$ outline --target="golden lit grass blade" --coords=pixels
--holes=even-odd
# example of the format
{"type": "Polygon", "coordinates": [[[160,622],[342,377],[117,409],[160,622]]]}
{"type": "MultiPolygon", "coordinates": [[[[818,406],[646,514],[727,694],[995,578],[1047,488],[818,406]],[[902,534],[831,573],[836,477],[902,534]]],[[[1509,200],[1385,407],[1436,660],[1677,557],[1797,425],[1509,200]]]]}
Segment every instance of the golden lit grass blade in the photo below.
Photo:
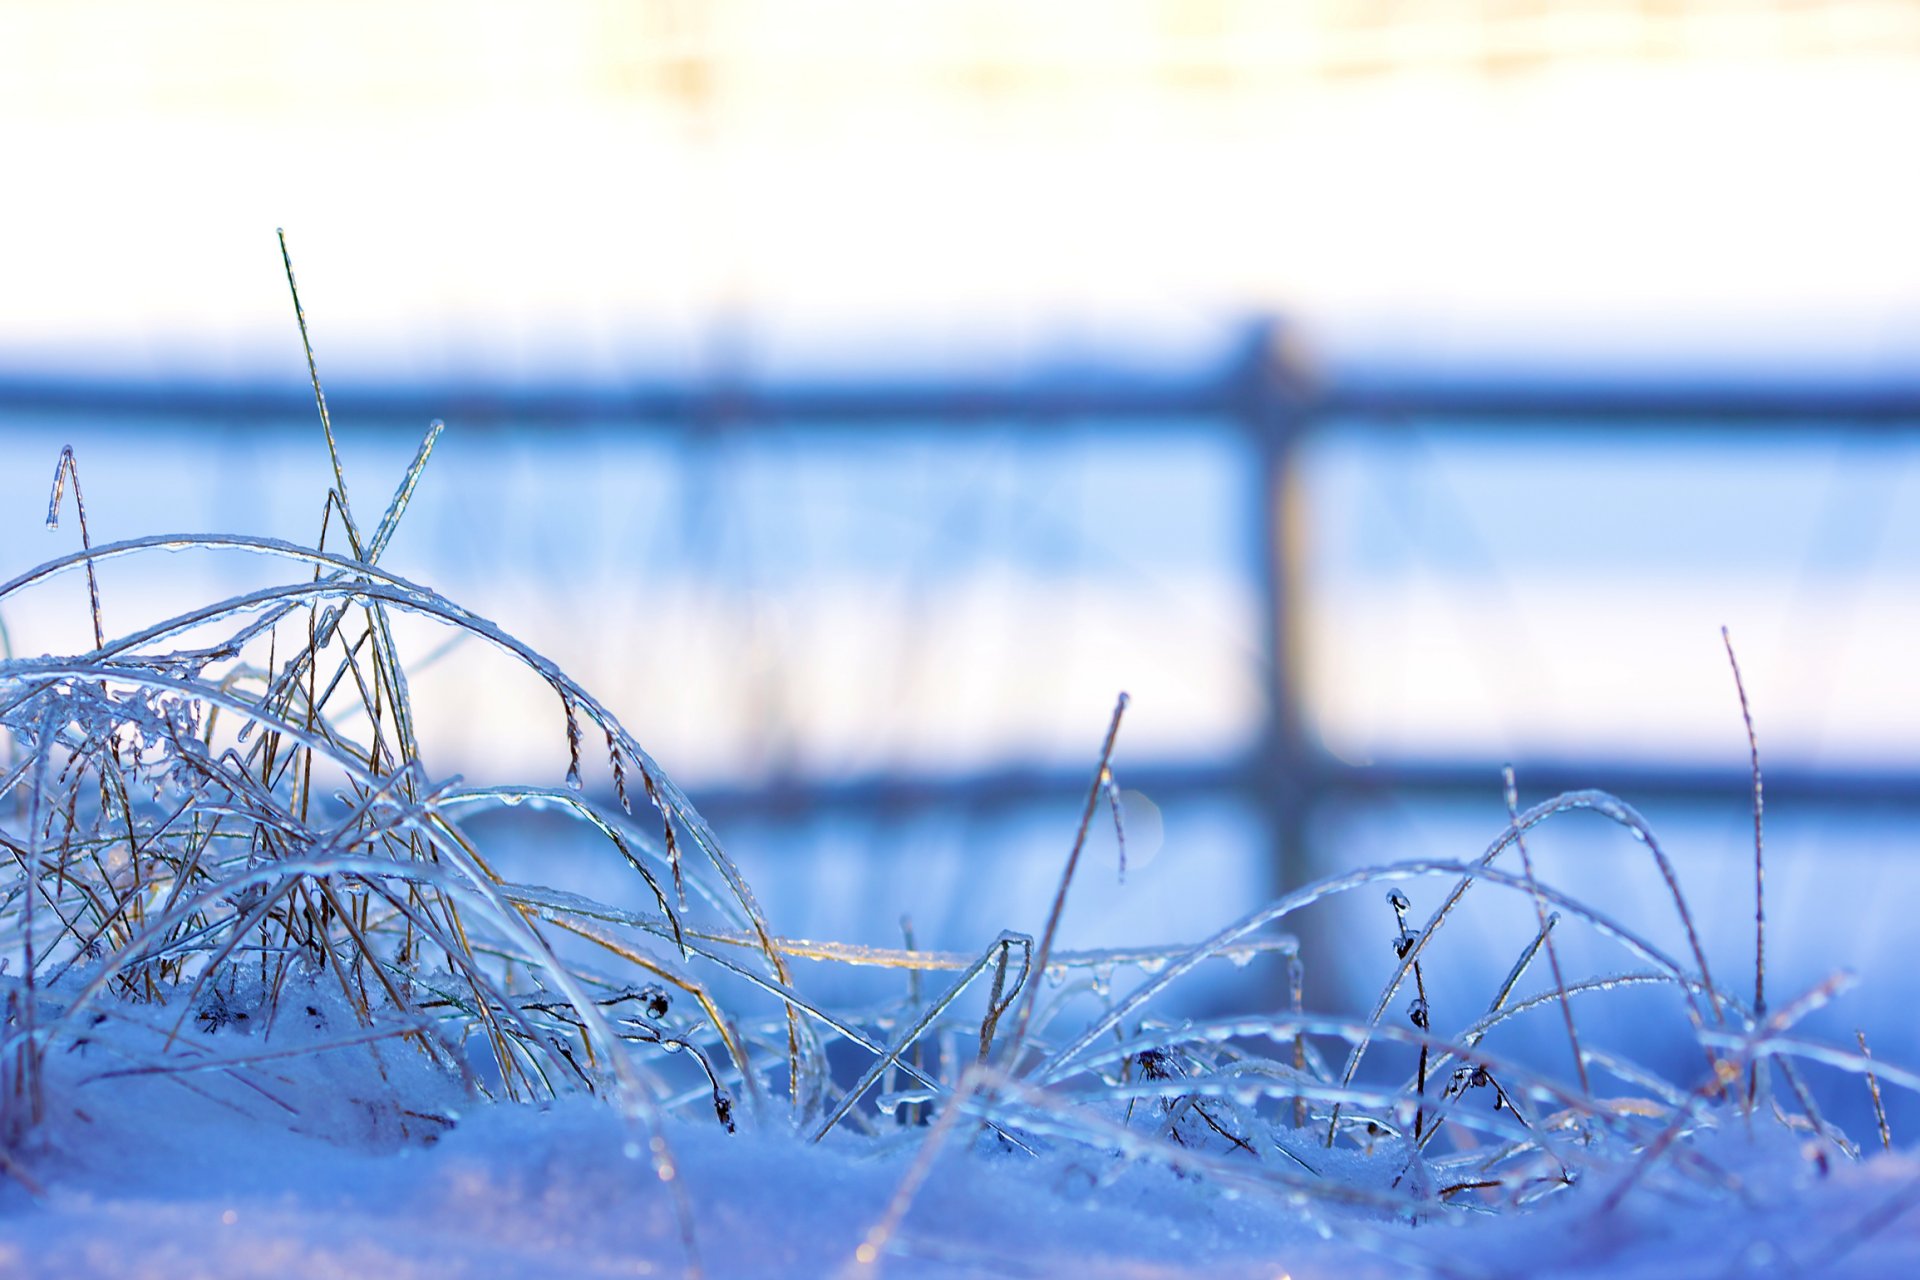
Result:
{"type": "MultiPolygon", "coordinates": [[[[1877,1075],[1870,1069],[1864,1072],[1872,1100],[1878,1134],[1884,1150],[1891,1151],[1890,1132],[1883,1103],[1877,1075]]],[[[1856,1037],[1862,1057],[1870,1062],[1872,1057],[1864,1031],[1856,1030],[1856,1037]]]]}
{"type": "Polygon", "coordinates": [[[327,446],[334,477],[334,493],[355,559],[362,558],[363,545],[351,513],[343,467],[310,338],[306,316],[301,303],[284,229],[275,229],[278,240],[317,408],[327,446]]]}
{"type": "Polygon", "coordinates": [[[1763,800],[1763,784],[1757,738],[1745,685],[1728,629],[1723,626],[1721,632],[1737,692],[1750,753],[1752,780],[1752,801],[1754,836],[1755,932],[1755,991],[1753,1010],[1756,1017],[1763,1017],[1767,1010],[1765,994],[1765,926],[1763,800]]]}
{"type": "Polygon", "coordinates": [[[377,563],[385,551],[410,503],[438,440],[445,428],[445,422],[435,418],[430,425],[379,523],[365,558],[368,563],[377,563]]]}
{"type": "MultiPolygon", "coordinates": [[[[83,549],[91,550],[91,542],[84,502],[73,449],[70,444],[62,447],[56,466],[46,520],[47,529],[58,529],[64,482],[71,478],[83,549]]],[[[93,631],[96,650],[105,646],[100,598],[96,572],[93,564],[89,561],[87,573],[93,631]]]]}
{"type": "Polygon", "coordinates": [[[480,789],[459,789],[446,793],[441,801],[443,810],[472,806],[501,804],[513,806],[529,805],[550,807],[566,813],[588,824],[611,843],[628,866],[640,876],[660,908],[662,916],[668,923],[676,946],[686,953],[685,938],[681,912],[677,911],[653,873],[636,851],[639,842],[630,833],[620,830],[609,814],[604,814],[578,793],[548,788],[503,786],[480,789]]]}
{"type": "Polygon", "coordinates": [[[1007,955],[1013,946],[1026,943],[1030,950],[1031,942],[1020,935],[1004,934],[960,974],[948,989],[927,1006],[913,1022],[903,1029],[886,1050],[843,1096],[841,1101],[811,1135],[810,1142],[819,1143],[857,1103],[862,1096],[888,1071],[897,1070],[907,1052],[950,1005],[954,1003],[991,963],[997,961],[1000,971],[1004,972],[1007,955]]]}

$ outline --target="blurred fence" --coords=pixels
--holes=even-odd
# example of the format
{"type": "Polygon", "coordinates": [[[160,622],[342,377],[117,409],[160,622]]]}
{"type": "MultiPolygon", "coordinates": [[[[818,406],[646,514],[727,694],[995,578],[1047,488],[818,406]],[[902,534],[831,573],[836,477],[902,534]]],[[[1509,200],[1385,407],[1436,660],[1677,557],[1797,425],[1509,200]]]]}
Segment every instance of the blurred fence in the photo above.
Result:
{"type": "MultiPolygon", "coordinates": [[[[1234,441],[1245,485],[1242,573],[1257,589],[1262,700],[1258,731],[1248,743],[1192,758],[1129,760],[1124,783],[1160,798],[1209,797],[1234,800],[1265,824],[1276,881],[1296,883],[1316,870],[1307,842],[1315,813],[1330,801],[1389,795],[1440,798],[1497,796],[1497,762],[1461,753],[1376,755],[1360,764],[1325,750],[1316,731],[1300,655],[1303,625],[1301,453],[1311,441],[1356,427],[1390,432],[1403,422],[1468,424],[1475,433],[1599,431],[1616,438],[1673,430],[1721,435],[1730,449],[1763,434],[1840,432],[1871,436],[1920,433],[1920,386],[1747,382],[1404,379],[1378,377],[1323,386],[1289,358],[1280,327],[1260,322],[1216,365],[1181,375],[1139,375],[1089,363],[995,381],[766,385],[748,380],[616,389],[341,388],[331,398],[338,419],[412,435],[430,417],[444,417],[465,433],[610,431],[691,441],[719,433],[736,437],[776,426],[783,431],[966,433],[986,423],[1036,437],[1098,421],[1101,431],[1211,430],[1234,441]]],[[[1084,792],[1091,757],[1085,766],[972,763],[957,770],[886,768],[850,774],[788,771],[766,778],[716,779],[694,790],[697,802],[715,818],[776,818],[783,815],[899,815],[935,809],[993,812],[1084,792]]],[[[301,393],[287,384],[153,385],[15,380],[0,382],[0,421],[78,419],[95,431],[179,421],[201,431],[251,432],[301,420],[301,393]]],[[[1530,794],[1597,785],[1639,799],[1685,801],[1738,794],[1749,784],[1738,760],[1716,769],[1687,758],[1566,756],[1519,760],[1530,794]]],[[[1767,798],[1814,808],[1920,807],[1920,777],[1912,768],[1789,763],[1767,770],[1767,798]]]]}

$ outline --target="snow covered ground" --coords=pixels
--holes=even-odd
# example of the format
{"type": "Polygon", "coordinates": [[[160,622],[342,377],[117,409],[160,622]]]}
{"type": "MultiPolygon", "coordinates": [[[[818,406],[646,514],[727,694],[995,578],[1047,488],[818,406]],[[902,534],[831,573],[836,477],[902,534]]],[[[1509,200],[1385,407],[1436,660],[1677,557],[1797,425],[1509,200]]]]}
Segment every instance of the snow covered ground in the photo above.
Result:
{"type": "MultiPolygon", "coordinates": [[[[1613,1212],[1600,1212],[1601,1188],[1584,1188],[1532,1217],[1409,1227],[1366,1212],[1300,1208],[1252,1195],[1232,1196],[1214,1181],[1068,1147],[1039,1156],[950,1149],[939,1158],[887,1247],[868,1265],[858,1251],[885,1216],[924,1139],[804,1144],[777,1121],[729,1135],[714,1124],[674,1120],[665,1131],[678,1171],[671,1187],[657,1178],[640,1131],[598,1102],[479,1106],[407,1143],[352,1117],[334,1072],[302,1062],[285,1067],[289,1100],[304,1118],[270,1117],[217,1082],[138,1076],[77,1083],[101,1063],[83,1051],[61,1066],[57,1105],[26,1160],[40,1195],[13,1181],[0,1192],[0,1276],[156,1279],[651,1276],[779,1277],[862,1276],[1366,1277],[1395,1275],[1657,1277],[1744,1275],[1905,1276],[1919,1269],[1920,1160],[1885,1154],[1862,1163],[1812,1159],[1768,1124],[1749,1136],[1737,1122],[1704,1145],[1742,1184],[1715,1204],[1635,1193],[1613,1212]],[[692,1251],[681,1238],[674,1189],[691,1205],[692,1251]],[[295,1130],[322,1116],[338,1123],[331,1140],[295,1130]]],[[[413,1100],[428,1109],[448,1102],[446,1088],[419,1078],[413,1100]]]]}

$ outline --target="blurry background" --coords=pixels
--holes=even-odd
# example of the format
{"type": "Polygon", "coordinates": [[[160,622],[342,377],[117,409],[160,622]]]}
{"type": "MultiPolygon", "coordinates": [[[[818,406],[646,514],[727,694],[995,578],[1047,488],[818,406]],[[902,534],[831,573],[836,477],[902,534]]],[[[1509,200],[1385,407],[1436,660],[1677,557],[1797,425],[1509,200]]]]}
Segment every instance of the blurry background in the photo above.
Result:
{"type": "MultiPolygon", "coordinates": [[[[1920,1058],[1909,945],[1920,800],[1920,262],[1919,5],[1858,0],[1414,0],[848,3],[244,4],[9,0],[0,25],[0,576],[72,545],[38,528],[59,444],[75,444],[96,540],[188,527],[315,537],[326,468],[272,229],[287,227],[358,506],[382,504],[431,416],[450,427],[388,562],[519,633],[597,690],[716,820],[780,929],[887,945],[907,912],[923,945],[969,948],[1041,921],[1116,692],[1134,695],[1115,763],[1131,826],[1125,887],[1105,831],[1066,922],[1076,945],[1197,938],[1283,887],[1360,862],[1475,855],[1505,824],[1499,766],[1515,765],[1524,804],[1571,785],[1610,786],[1646,812],[1676,859],[1723,975],[1750,968],[1753,905],[1747,743],[1718,627],[1732,628],[1768,766],[1772,986],[1784,995],[1852,964],[1869,982],[1830,1030],[1865,1024],[1887,1056],[1920,1058]]],[[[551,697],[454,653],[419,679],[434,770],[560,778],[565,734],[551,697]]],[[[1542,873],[1673,942],[1645,853],[1596,820],[1569,819],[1538,836],[1542,873]]],[[[1371,889],[1318,926],[1334,944],[1308,954],[1317,994],[1350,1003],[1384,979],[1392,915],[1371,889]]],[[[81,587],[5,620],[19,651],[88,644],[81,587]]],[[[234,590],[220,566],[182,562],[180,582],[103,581],[110,630],[180,589],[234,590]]],[[[1480,1001],[1532,931],[1476,916],[1480,950],[1451,963],[1480,1001]]]]}

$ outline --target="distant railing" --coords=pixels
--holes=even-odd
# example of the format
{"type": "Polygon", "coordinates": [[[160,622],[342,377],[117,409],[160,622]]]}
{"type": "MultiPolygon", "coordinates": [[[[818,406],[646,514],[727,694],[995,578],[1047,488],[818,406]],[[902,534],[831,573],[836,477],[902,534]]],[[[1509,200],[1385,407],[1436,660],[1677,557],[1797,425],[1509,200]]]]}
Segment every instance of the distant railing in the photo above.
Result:
{"type": "MultiPolygon", "coordinates": [[[[1300,553],[1291,519],[1300,443],[1311,434],[1361,422],[1459,420],[1479,431],[1560,429],[1764,432],[1920,432],[1920,386],[1799,383],[1388,378],[1318,385],[1289,366],[1272,323],[1252,325],[1230,359],[1186,377],[1135,376],[1083,367],[998,381],[759,385],[656,385],[625,388],[333,388],[329,397],[338,418],[368,429],[418,431],[431,416],[457,421],[463,429],[703,433],[783,429],[964,430],[988,420],[1040,433],[1098,418],[1105,429],[1162,428],[1171,420],[1213,422],[1248,445],[1254,518],[1246,532],[1247,567],[1258,587],[1265,694],[1261,731],[1249,749],[1203,763],[1132,763],[1126,783],[1154,795],[1238,796],[1267,823],[1281,880],[1306,874],[1305,833],[1312,812],[1330,799],[1369,795],[1484,796],[1497,794],[1498,775],[1488,762],[1457,758],[1385,758],[1362,765],[1339,760],[1310,740],[1296,644],[1300,553]]],[[[765,785],[701,787],[695,801],[717,818],[829,812],[894,813],[944,806],[983,810],[1031,803],[1084,790],[1084,769],[1013,768],[945,773],[890,772],[851,778],[784,778],[765,785]]],[[[0,377],[0,417],[80,415],[94,428],[176,418],[204,429],[255,430],[312,412],[304,385],[151,385],[0,377]]],[[[1594,785],[1647,799],[1706,800],[1745,793],[1746,771],[1659,762],[1569,758],[1525,761],[1524,780],[1534,794],[1594,785]]],[[[1920,777],[1911,772],[1788,767],[1768,770],[1767,796],[1813,808],[1920,808],[1920,777]]]]}

